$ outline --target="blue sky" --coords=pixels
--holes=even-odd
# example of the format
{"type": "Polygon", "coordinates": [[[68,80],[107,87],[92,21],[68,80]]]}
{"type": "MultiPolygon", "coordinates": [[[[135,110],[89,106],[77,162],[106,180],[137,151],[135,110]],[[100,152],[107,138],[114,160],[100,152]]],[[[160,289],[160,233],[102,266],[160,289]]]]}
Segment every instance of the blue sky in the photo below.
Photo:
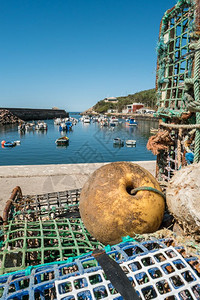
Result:
{"type": "Polygon", "coordinates": [[[0,35],[1,39],[0,56],[0,107],[15,107],[48,108],[56,106],[71,111],[82,111],[92,106],[98,101],[111,96],[121,96],[131,94],[146,89],[155,87],[156,65],[156,45],[158,38],[160,21],[165,11],[176,4],[176,0],[145,0],[141,1],[129,0],[0,0],[0,35]]]}

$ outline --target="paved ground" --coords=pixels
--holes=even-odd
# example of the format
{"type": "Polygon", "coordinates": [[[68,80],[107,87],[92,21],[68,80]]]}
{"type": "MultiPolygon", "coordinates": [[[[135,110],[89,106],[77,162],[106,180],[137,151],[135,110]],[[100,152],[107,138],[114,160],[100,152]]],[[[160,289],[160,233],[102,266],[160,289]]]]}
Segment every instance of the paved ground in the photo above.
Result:
{"type": "MultiPolygon", "coordinates": [[[[1,216],[6,202],[8,200],[12,190],[17,185],[21,187],[23,194],[40,194],[50,192],[59,191],[63,191],[68,189],[81,188],[92,173],[98,168],[106,163],[92,163],[88,164],[71,164],[49,165],[6,166],[0,166],[0,214],[1,216]]],[[[140,161],[142,162],[135,162],[140,165],[149,171],[155,176],[156,162],[154,161],[140,161]]]]}

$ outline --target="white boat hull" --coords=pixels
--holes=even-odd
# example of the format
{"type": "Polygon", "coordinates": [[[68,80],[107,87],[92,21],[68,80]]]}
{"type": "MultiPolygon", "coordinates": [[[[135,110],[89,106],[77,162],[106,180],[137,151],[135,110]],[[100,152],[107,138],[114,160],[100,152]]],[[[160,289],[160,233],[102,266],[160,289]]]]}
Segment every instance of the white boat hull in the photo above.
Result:
{"type": "Polygon", "coordinates": [[[136,140],[127,140],[126,143],[127,146],[135,146],[136,144],[136,140]]]}

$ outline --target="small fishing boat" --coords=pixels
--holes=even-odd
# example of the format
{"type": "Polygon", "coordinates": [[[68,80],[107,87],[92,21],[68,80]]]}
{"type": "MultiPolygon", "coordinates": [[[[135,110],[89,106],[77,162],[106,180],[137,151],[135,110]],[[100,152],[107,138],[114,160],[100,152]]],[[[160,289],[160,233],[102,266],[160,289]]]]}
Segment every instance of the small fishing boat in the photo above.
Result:
{"type": "Polygon", "coordinates": [[[113,144],[116,145],[122,145],[120,146],[124,145],[124,141],[119,138],[114,138],[113,140],[113,144]]]}
{"type": "Polygon", "coordinates": [[[12,141],[5,142],[7,141],[2,141],[1,143],[2,147],[12,147],[16,146],[16,142],[10,142],[12,141]]]}
{"type": "Polygon", "coordinates": [[[118,124],[119,123],[119,119],[114,116],[110,118],[110,127],[111,125],[112,124],[118,124]]]}
{"type": "Polygon", "coordinates": [[[108,120],[106,118],[100,121],[100,125],[101,127],[105,127],[109,125],[108,120]]]}
{"type": "Polygon", "coordinates": [[[72,125],[76,125],[78,123],[78,119],[71,117],[70,116],[69,121],[72,122],[72,125]]]}
{"type": "Polygon", "coordinates": [[[91,120],[89,116],[84,116],[83,119],[83,123],[90,123],[91,120]]]}
{"type": "Polygon", "coordinates": [[[43,121],[38,121],[37,125],[35,127],[36,130],[47,130],[47,123],[46,123],[43,121]]]}
{"type": "Polygon", "coordinates": [[[98,122],[98,117],[93,117],[92,119],[93,123],[98,122]]]}
{"type": "Polygon", "coordinates": [[[129,146],[135,146],[136,144],[136,140],[126,140],[126,145],[129,146]]]}
{"type": "Polygon", "coordinates": [[[68,145],[69,141],[69,138],[66,136],[64,136],[59,138],[54,142],[58,145],[56,146],[64,146],[68,145]]]}
{"type": "Polygon", "coordinates": [[[128,121],[128,125],[131,126],[137,126],[138,124],[135,120],[134,118],[130,118],[128,121]]]}
{"type": "Polygon", "coordinates": [[[73,125],[71,121],[68,121],[64,124],[66,125],[66,129],[67,131],[72,130],[72,127],[73,125]]]}
{"type": "Polygon", "coordinates": [[[34,123],[26,123],[25,125],[25,129],[28,131],[29,130],[33,130],[35,125],[34,123]]]}
{"type": "Polygon", "coordinates": [[[67,128],[66,124],[63,122],[61,122],[59,126],[59,131],[65,131],[67,128]]]}
{"type": "Polygon", "coordinates": [[[117,123],[113,122],[111,122],[109,123],[110,127],[115,127],[117,123]]]}
{"type": "Polygon", "coordinates": [[[54,119],[54,125],[61,125],[59,124],[63,121],[62,120],[61,118],[58,118],[54,119]]]}
{"type": "Polygon", "coordinates": [[[25,131],[26,130],[25,125],[25,123],[20,123],[18,126],[18,131],[25,131]]]}

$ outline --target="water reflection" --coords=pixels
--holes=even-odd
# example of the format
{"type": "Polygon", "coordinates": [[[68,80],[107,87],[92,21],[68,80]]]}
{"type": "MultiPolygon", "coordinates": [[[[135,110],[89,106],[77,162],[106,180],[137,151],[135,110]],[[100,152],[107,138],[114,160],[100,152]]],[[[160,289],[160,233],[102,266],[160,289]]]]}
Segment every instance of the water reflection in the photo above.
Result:
{"type": "Polygon", "coordinates": [[[3,125],[5,126],[1,125],[0,126],[0,131],[1,133],[5,133],[9,132],[16,131],[17,127],[17,125],[13,124],[9,124],[11,125],[3,125]]]}
{"type": "Polygon", "coordinates": [[[39,135],[47,135],[47,130],[38,130],[36,131],[35,132],[39,135]]]}
{"type": "Polygon", "coordinates": [[[126,145],[127,148],[136,148],[136,144],[134,145],[126,145]]]}

